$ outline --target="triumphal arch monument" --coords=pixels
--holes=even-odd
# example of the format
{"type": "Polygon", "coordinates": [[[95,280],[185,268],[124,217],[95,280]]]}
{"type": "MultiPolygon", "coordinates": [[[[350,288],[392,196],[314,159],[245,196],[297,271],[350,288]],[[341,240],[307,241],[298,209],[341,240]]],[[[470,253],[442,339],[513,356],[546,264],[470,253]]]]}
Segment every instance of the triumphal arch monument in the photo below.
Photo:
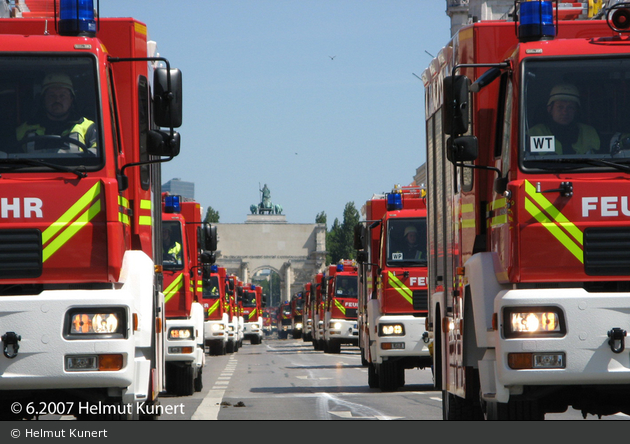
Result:
{"type": "Polygon", "coordinates": [[[216,264],[227,269],[227,274],[234,274],[245,283],[251,283],[251,278],[259,271],[269,269],[279,274],[281,283],[281,301],[289,301],[292,295],[303,290],[304,284],[311,281],[312,277],[325,269],[326,251],[326,224],[291,224],[286,222],[286,215],[282,214],[282,207],[271,203],[269,190],[265,183],[261,203],[250,207],[251,212],[244,223],[215,223],[219,240],[216,258],[216,264]]]}

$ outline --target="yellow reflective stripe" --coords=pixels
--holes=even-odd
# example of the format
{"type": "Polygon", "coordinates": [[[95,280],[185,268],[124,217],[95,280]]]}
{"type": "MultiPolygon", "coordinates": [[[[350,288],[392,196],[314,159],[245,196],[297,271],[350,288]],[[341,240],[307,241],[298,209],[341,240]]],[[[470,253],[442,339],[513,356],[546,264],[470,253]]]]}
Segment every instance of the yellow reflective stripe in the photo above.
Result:
{"type": "Polygon", "coordinates": [[[202,280],[198,280],[197,283],[197,292],[203,293],[203,282],[202,280]]]}
{"type": "Polygon", "coordinates": [[[396,277],[392,272],[388,272],[388,277],[389,285],[401,294],[409,303],[413,303],[413,292],[396,277]]]}
{"type": "Polygon", "coordinates": [[[342,313],[344,315],[346,314],[346,310],[344,306],[343,305],[339,300],[335,299],[334,298],[335,305],[342,313]]]}
{"type": "MultiPolygon", "coordinates": [[[[152,216],[140,215],[139,216],[138,221],[139,225],[144,226],[151,226],[152,224],[152,216]]],[[[150,211],[152,207],[151,201],[149,200],[144,199],[140,201],[140,209],[143,210],[148,210],[150,211]]]]}
{"type": "Polygon", "coordinates": [[[461,227],[464,228],[475,228],[475,223],[474,204],[463,204],[461,207],[461,216],[462,214],[461,227]]]}
{"type": "Polygon", "coordinates": [[[525,190],[531,199],[525,198],[525,209],[566,248],[582,263],[584,262],[582,244],[583,246],[583,234],[581,230],[571,222],[545,197],[540,193],[536,193],[536,189],[529,181],[525,181],[525,190]],[[539,207],[541,207],[550,217],[544,214],[539,207]],[[567,233],[573,237],[575,241],[568,236],[567,233]],[[537,207],[534,202],[539,205],[537,207]]]}
{"type": "Polygon", "coordinates": [[[249,314],[248,318],[249,317],[250,320],[257,312],[257,309],[255,309],[249,314]]]}
{"type": "MultiPolygon", "coordinates": [[[[507,202],[505,198],[499,198],[491,203],[487,204],[486,209],[489,217],[490,211],[495,211],[499,210],[506,209],[507,202]]],[[[506,224],[508,220],[507,214],[499,214],[490,218],[487,222],[487,226],[495,227],[499,225],[506,224]]]]}
{"type": "Polygon", "coordinates": [[[209,316],[210,315],[216,311],[219,307],[219,305],[220,301],[218,300],[210,307],[209,308],[207,312],[209,316]]]}
{"type": "Polygon", "coordinates": [[[100,181],[91,188],[55,222],[48,227],[42,234],[42,244],[47,246],[43,248],[42,257],[43,263],[74,236],[98,214],[101,210],[101,200],[99,199],[95,202],[86,210],[86,208],[100,193],[100,181]],[[48,243],[56,234],[57,238],[48,243]],[[84,211],[77,219],[75,216],[84,211]],[[73,219],[75,221],[70,223],[73,219]]]}
{"type": "Polygon", "coordinates": [[[475,220],[474,218],[472,219],[462,219],[462,224],[461,222],[462,228],[474,228],[475,226],[475,220]]]}
{"type": "Polygon", "coordinates": [[[536,193],[536,190],[533,184],[526,180],[525,185],[527,194],[545,211],[560,225],[581,245],[583,244],[583,233],[575,224],[570,221],[541,193],[536,193]]]}
{"type": "Polygon", "coordinates": [[[492,202],[492,209],[495,210],[503,208],[506,206],[506,199],[504,198],[499,198],[501,199],[496,199],[496,200],[492,202]]]}
{"type": "Polygon", "coordinates": [[[168,302],[175,294],[183,288],[183,273],[179,273],[175,279],[171,283],[164,291],[164,303],[168,302]]]}
{"type": "Polygon", "coordinates": [[[42,242],[45,244],[82,211],[100,193],[100,182],[98,182],[89,190],[74,204],[55,222],[48,227],[42,234],[42,242]]]}
{"type": "Polygon", "coordinates": [[[120,222],[126,225],[130,225],[130,221],[127,210],[130,208],[129,201],[128,199],[124,197],[119,195],[118,197],[119,213],[119,222],[120,222]]]}

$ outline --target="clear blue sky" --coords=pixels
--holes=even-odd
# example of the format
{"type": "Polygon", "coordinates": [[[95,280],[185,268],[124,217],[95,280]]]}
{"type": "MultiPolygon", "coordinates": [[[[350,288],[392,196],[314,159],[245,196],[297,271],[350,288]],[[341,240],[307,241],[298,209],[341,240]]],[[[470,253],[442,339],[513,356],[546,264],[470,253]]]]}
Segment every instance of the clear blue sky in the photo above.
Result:
{"type": "Polygon", "coordinates": [[[314,223],[317,213],[326,212],[329,229],[336,217],[342,222],[345,204],[353,201],[357,210],[375,193],[390,191],[396,182],[405,185],[412,181],[417,167],[425,163],[424,96],[423,83],[412,74],[420,75],[437,54],[451,36],[445,0],[202,0],[193,2],[158,0],[101,0],[101,17],[133,17],[147,24],[149,37],[157,42],[160,55],[168,58],[172,66],[182,70],[184,85],[184,124],[179,130],[182,140],[181,154],[163,167],[163,184],[174,177],[195,183],[195,198],[206,210],[209,205],[220,213],[220,223],[241,223],[246,220],[250,205],[260,202],[260,188],[267,183],[273,203],[282,205],[288,223],[314,223]]]}

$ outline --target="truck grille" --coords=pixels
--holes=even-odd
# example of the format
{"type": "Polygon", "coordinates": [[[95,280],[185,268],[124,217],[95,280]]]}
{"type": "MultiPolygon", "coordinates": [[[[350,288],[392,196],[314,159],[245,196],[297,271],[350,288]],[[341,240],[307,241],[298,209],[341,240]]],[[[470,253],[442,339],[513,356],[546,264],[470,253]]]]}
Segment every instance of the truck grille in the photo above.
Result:
{"type": "Polygon", "coordinates": [[[428,311],[428,290],[413,290],[413,309],[421,311],[428,311]]]}
{"type": "Polygon", "coordinates": [[[18,279],[39,277],[42,272],[42,248],[41,231],[34,229],[15,229],[13,230],[0,230],[0,279],[18,279]]]}
{"type": "Polygon", "coordinates": [[[349,318],[355,319],[353,318],[357,318],[357,309],[355,308],[346,308],[345,317],[351,319],[349,318]]]}
{"type": "Polygon", "coordinates": [[[585,274],[593,276],[603,276],[607,275],[616,276],[626,276],[630,275],[630,227],[611,227],[607,228],[587,228],[584,232],[584,260],[585,274]]]}

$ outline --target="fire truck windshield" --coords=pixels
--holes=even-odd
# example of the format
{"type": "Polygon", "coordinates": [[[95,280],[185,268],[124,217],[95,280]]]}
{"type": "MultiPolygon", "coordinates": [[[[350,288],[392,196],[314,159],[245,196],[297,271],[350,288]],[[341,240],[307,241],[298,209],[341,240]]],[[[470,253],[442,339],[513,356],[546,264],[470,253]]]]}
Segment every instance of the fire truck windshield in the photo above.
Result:
{"type": "Polygon", "coordinates": [[[0,172],[9,170],[17,172],[47,171],[51,169],[74,172],[73,167],[88,171],[97,169],[102,165],[100,133],[101,134],[95,59],[90,56],[23,56],[13,55],[0,57],[0,166],[0,172]]]}
{"type": "Polygon", "coordinates": [[[183,245],[181,224],[177,221],[163,221],[162,226],[162,237],[163,245],[162,249],[163,267],[166,270],[179,270],[183,269],[183,245]]]}
{"type": "Polygon", "coordinates": [[[242,301],[243,301],[243,307],[255,307],[256,305],[256,293],[254,292],[246,291],[244,294],[242,301]]]}
{"type": "Polygon", "coordinates": [[[337,276],[335,286],[335,296],[356,298],[358,294],[358,283],[357,276],[337,276]]]}
{"type": "MultiPolygon", "coordinates": [[[[525,60],[523,67],[520,152],[521,165],[524,171],[584,171],[617,169],[626,172],[630,170],[630,59],[613,57],[601,58],[577,58],[547,59],[539,57],[525,60]]],[[[509,121],[509,110],[506,105],[506,121],[509,121]]],[[[509,124],[504,129],[504,133],[509,134],[509,124]]],[[[504,143],[508,143],[509,137],[503,137],[504,143]]]]}
{"type": "Polygon", "coordinates": [[[426,240],[426,220],[423,218],[409,218],[393,219],[388,220],[387,229],[387,266],[427,266],[426,240]]]}
{"type": "Polygon", "coordinates": [[[203,299],[214,299],[219,298],[220,294],[219,289],[219,281],[218,276],[215,275],[203,280],[203,299]]]}

